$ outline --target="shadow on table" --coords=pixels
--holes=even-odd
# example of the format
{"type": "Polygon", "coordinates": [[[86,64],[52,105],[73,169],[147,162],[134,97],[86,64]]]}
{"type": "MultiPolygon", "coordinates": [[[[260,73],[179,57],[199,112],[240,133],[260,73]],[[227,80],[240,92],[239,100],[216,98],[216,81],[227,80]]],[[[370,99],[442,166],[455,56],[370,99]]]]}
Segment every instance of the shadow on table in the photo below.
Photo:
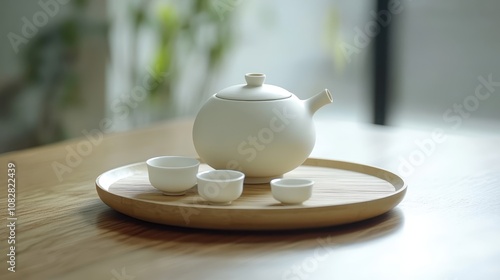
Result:
{"type": "Polygon", "coordinates": [[[162,225],[143,221],[124,215],[106,206],[101,201],[97,201],[80,212],[88,218],[87,220],[99,229],[108,232],[107,236],[113,236],[113,233],[121,237],[113,240],[119,240],[125,244],[142,243],[141,248],[149,243],[154,244],[164,242],[166,247],[170,242],[209,245],[219,245],[231,243],[242,245],[246,244],[250,245],[272,243],[283,243],[284,249],[287,244],[294,243],[294,248],[302,246],[306,249],[312,245],[319,246],[317,242],[337,246],[342,245],[357,244],[385,237],[398,231],[404,223],[404,216],[402,211],[397,207],[386,213],[370,219],[350,224],[316,229],[276,231],[236,231],[193,229],[162,225]]]}

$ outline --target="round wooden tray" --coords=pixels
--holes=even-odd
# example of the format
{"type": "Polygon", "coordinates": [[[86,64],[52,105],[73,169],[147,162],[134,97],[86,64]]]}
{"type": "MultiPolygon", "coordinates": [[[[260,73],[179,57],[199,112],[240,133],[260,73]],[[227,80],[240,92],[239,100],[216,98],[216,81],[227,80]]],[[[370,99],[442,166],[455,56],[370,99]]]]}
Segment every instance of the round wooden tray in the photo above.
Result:
{"type": "MultiPolygon", "coordinates": [[[[294,178],[308,178],[315,181],[312,197],[301,205],[282,205],[272,197],[269,184],[253,185],[245,185],[243,195],[229,206],[210,205],[197,194],[195,187],[182,196],[166,196],[151,186],[148,179],[146,163],[142,162],[121,167],[102,173],[96,180],[97,192],[102,201],[115,210],[132,217],[151,222],[169,225],[195,228],[237,230],[272,230],[299,229],[330,226],[354,222],[374,217],[384,213],[396,206],[403,199],[407,187],[403,179],[391,172],[371,166],[347,162],[309,158],[299,167],[283,176],[294,178]]],[[[200,164],[200,171],[212,169],[205,164],[200,164]]]]}

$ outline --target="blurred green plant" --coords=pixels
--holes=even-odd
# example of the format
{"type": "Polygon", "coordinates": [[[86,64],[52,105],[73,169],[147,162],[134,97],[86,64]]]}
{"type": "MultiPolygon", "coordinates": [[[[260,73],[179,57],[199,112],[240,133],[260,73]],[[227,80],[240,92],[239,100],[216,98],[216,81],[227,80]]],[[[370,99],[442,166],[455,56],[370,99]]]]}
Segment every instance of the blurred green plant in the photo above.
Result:
{"type": "MultiPolygon", "coordinates": [[[[136,38],[132,53],[136,53],[139,43],[140,31],[146,29],[154,33],[157,40],[154,54],[150,63],[153,70],[153,79],[162,81],[159,86],[148,89],[149,106],[147,111],[153,114],[158,113],[156,119],[167,117],[163,107],[157,107],[172,103],[175,84],[179,79],[185,64],[185,54],[193,53],[205,59],[205,63],[200,63],[198,67],[205,67],[203,80],[199,83],[198,100],[192,100],[193,105],[199,103],[208,84],[220,67],[227,51],[231,48],[233,41],[232,13],[227,13],[223,22],[215,7],[213,1],[198,0],[183,1],[182,5],[177,2],[160,2],[150,17],[148,13],[153,5],[158,3],[142,1],[131,9],[131,15],[134,20],[134,37],[136,38]]],[[[138,81],[141,73],[133,71],[132,81],[138,81]]],[[[176,107],[169,107],[170,115],[175,114],[176,107]]],[[[136,65],[133,69],[140,69],[136,65]]]]}
{"type": "MultiPolygon", "coordinates": [[[[35,90],[41,101],[35,111],[39,112],[35,131],[21,137],[32,141],[13,148],[41,145],[68,138],[63,123],[63,110],[83,104],[81,86],[77,70],[80,43],[88,36],[102,36],[103,40],[107,41],[110,25],[109,21],[98,22],[85,16],[85,10],[89,4],[89,0],[75,0],[69,2],[65,9],[64,17],[43,28],[21,49],[19,56],[22,61],[22,73],[17,77],[3,84],[0,90],[0,115],[20,117],[24,112],[17,112],[12,105],[20,95],[35,90]]],[[[136,54],[140,43],[140,33],[144,30],[155,35],[155,50],[149,63],[155,79],[161,81],[160,85],[147,90],[148,101],[144,109],[145,113],[156,115],[151,120],[162,119],[175,114],[175,107],[170,107],[170,112],[166,113],[164,104],[171,104],[175,85],[183,71],[185,53],[193,53],[206,59],[206,63],[200,64],[206,74],[199,83],[199,99],[203,97],[204,89],[220,66],[226,52],[232,45],[232,26],[231,22],[232,13],[226,13],[223,22],[211,1],[198,0],[165,2],[144,0],[130,2],[130,18],[133,23],[133,35],[135,39],[132,47],[132,76],[130,81],[137,83],[144,70],[139,65],[136,54]],[[204,36],[208,29],[211,36],[204,36]]]]}
{"type": "MultiPolygon", "coordinates": [[[[61,109],[71,106],[78,106],[81,102],[80,82],[76,70],[76,65],[78,61],[80,43],[84,37],[96,35],[106,37],[108,25],[104,22],[95,22],[83,16],[88,4],[87,0],[70,1],[65,7],[65,16],[38,30],[37,34],[19,51],[19,58],[21,66],[21,74],[10,80],[0,88],[0,109],[7,117],[21,118],[20,114],[26,113],[16,111],[14,105],[17,97],[33,90],[41,101],[37,107],[28,109],[39,112],[37,120],[36,129],[20,138],[29,138],[30,142],[22,145],[33,146],[49,143],[67,138],[62,122],[62,114],[61,109]]],[[[11,142],[16,143],[15,138],[11,142]]]]}
{"type": "Polygon", "coordinates": [[[341,26],[341,18],[339,10],[335,7],[332,7],[327,10],[325,26],[324,27],[323,41],[325,46],[326,51],[330,54],[333,63],[338,70],[341,71],[346,67],[347,62],[345,57],[344,48],[341,33],[340,34],[341,26]]]}

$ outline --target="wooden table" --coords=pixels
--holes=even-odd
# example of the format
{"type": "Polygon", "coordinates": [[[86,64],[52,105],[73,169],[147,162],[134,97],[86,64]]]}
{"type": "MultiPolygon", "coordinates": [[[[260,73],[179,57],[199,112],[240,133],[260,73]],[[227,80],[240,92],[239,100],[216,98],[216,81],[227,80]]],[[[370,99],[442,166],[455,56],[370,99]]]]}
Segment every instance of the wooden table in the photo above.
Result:
{"type": "Polygon", "coordinates": [[[102,138],[98,129],[89,132],[89,137],[0,155],[2,189],[0,210],[4,221],[0,231],[2,263],[0,279],[286,279],[500,279],[500,136],[461,136],[457,130],[443,135],[432,131],[419,131],[318,120],[318,139],[312,156],[358,162],[378,166],[401,174],[409,184],[407,195],[398,207],[384,215],[360,223],[314,230],[282,232],[232,232],[185,229],[147,223],[119,214],[100,201],[95,190],[95,178],[106,170],[161,154],[196,156],[191,139],[192,121],[180,120],[130,132],[110,134],[102,138]],[[9,217],[7,209],[7,166],[10,161],[15,164],[16,188],[15,212],[9,217]],[[15,274],[8,270],[10,224],[15,217],[15,274]]]}

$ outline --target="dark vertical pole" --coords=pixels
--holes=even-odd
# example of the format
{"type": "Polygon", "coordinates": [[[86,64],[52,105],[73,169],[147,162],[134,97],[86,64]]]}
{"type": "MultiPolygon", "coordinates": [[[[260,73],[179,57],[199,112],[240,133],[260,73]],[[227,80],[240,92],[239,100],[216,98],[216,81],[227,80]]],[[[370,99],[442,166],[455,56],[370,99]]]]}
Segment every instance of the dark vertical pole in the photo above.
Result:
{"type": "MultiPolygon", "coordinates": [[[[390,23],[386,26],[380,26],[380,33],[374,38],[373,55],[373,75],[372,73],[373,81],[373,123],[381,125],[385,125],[387,121],[388,106],[390,94],[389,89],[390,55],[390,23]]],[[[380,11],[388,11],[388,4],[389,0],[376,0],[377,6],[377,16],[380,11]]]]}

